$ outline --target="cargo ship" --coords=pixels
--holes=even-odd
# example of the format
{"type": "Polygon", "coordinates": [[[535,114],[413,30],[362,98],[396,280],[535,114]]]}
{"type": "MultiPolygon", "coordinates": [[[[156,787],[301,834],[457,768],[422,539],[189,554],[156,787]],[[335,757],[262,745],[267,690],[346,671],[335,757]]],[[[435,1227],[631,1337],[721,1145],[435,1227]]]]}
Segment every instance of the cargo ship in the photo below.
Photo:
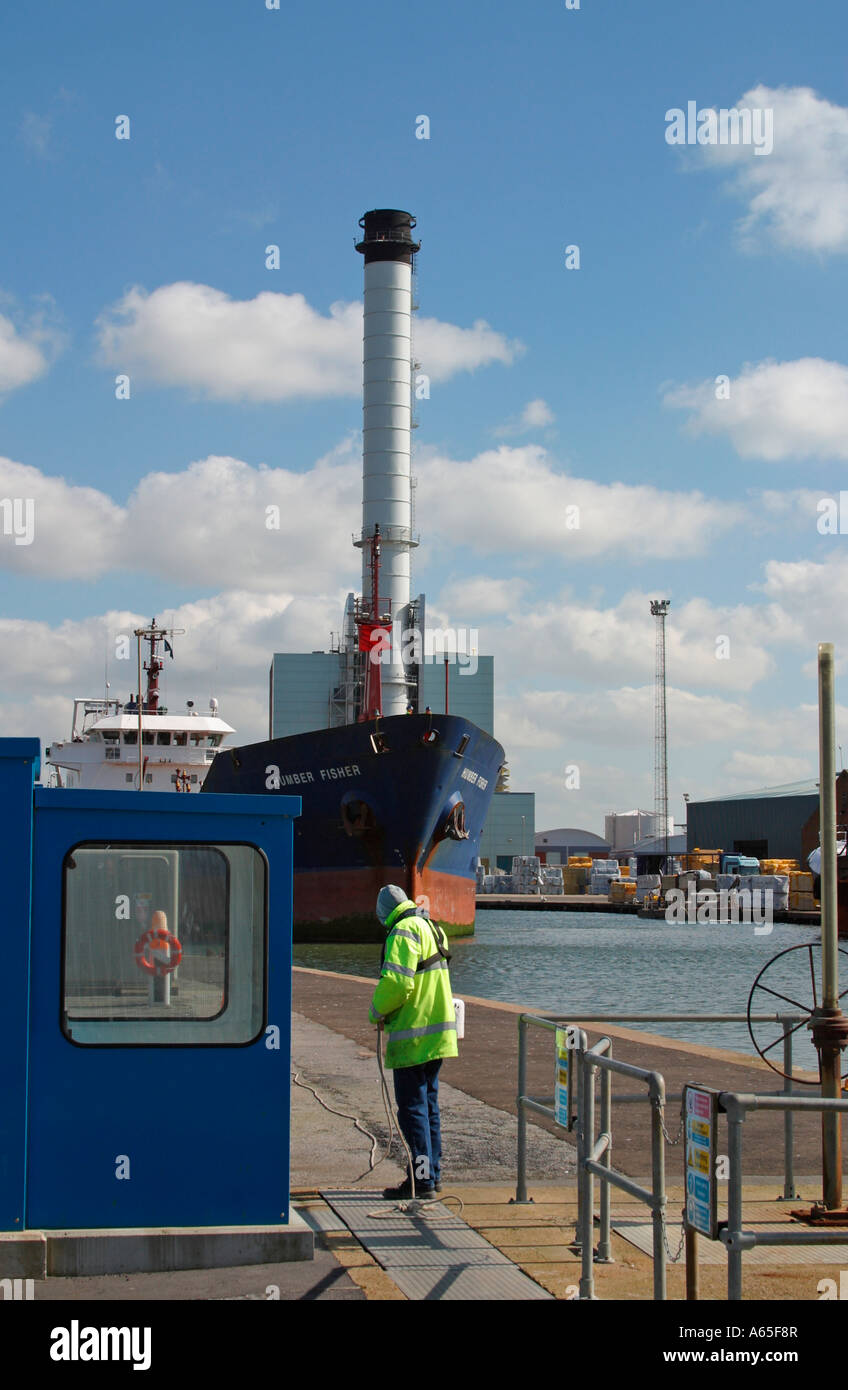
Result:
{"type": "Polygon", "coordinates": [[[482,828],[505,761],[504,748],[487,732],[459,714],[450,714],[446,671],[444,712],[419,707],[420,668],[428,653],[423,597],[411,599],[410,555],[417,542],[412,531],[411,444],[413,371],[411,324],[415,218],[400,210],[380,209],[365,214],[357,250],[364,258],[363,448],[363,529],[354,543],[362,552],[362,594],[348,597],[340,641],[341,683],[327,693],[328,726],[221,752],[207,773],[203,793],[295,794],[302,798],[302,815],[294,826],[294,939],[321,941],[380,940],[374,909],[380,887],[396,882],[453,936],[472,932],[475,913],[475,874],[482,828]]]}

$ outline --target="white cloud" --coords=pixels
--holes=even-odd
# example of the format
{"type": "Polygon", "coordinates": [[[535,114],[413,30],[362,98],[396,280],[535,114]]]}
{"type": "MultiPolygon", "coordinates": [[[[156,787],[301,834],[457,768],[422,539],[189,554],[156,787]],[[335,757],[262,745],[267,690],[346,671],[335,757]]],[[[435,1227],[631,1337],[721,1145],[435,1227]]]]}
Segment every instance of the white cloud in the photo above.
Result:
{"type": "MultiPolygon", "coordinates": [[[[156,615],[159,624],[187,630],[173,639],[175,661],[166,660],[162,679],[163,703],[173,710],[183,709],[189,697],[203,710],[213,694],[219,699],[221,716],[238,730],[238,744],[267,738],[268,719],[267,704],[268,672],[273,651],[313,649],[317,632],[329,636],[330,625],[338,626],[341,595],[324,599],[300,598],[287,594],[252,594],[233,589],[156,615]]],[[[133,628],[149,623],[152,614],[114,610],[104,614],[58,624],[0,617],[0,641],[4,648],[4,695],[0,705],[0,722],[9,734],[40,736],[45,743],[68,734],[75,695],[103,696],[104,662],[108,664],[111,697],[125,700],[138,684],[133,628]],[[130,636],[131,658],[116,660],[117,638],[130,636]]]]}
{"type": "Polygon", "coordinates": [[[0,458],[0,498],[33,499],[34,537],[31,545],[16,544],[12,536],[0,534],[0,566],[29,575],[92,579],[114,570],[150,573],[174,582],[249,588],[258,593],[285,589],[317,594],[354,581],[359,562],[351,546],[351,520],[357,516],[361,490],[361,466],[352,444],[345,444],[301,474],[285,469],[256,468],[238,459],[214,456],[193,463],[180,473],[152,472],[143,478],[124,506],[100,490],[71,485],[61,478],[48,477],[35,468],[0,458]],[[278,529],[265,523],[280,520],[278,529]]]}
{"type": "Polygon", "coordinates": [[[545,401],[539,397],[527,403],[519,417],[510,419],[502,425],[494,429],[493,433],[501,437],[512,436],[521,434],[550,425],[554,422],[555,416],[545,401]]]}
{"type": "Polygon", "coordinates": [[[567,475],[559,469],[544,448],[534,445],[511,447],[503,445],[462,462],[423,448],[417,458],[419,509],[428,518],[428,534],[481,553],[504,551],[534,556],[552,552],[566,560],[610,553],[639,559],[698,554],[706,552],[714,540],[744,520],[745,508],[732,503],[711,501],[698,492],[670,492],[649,485],[605,484],[567,475]]]}
{"type": "Polygon", "coordinates": [[[773,151],[757,157],[752,146],[708,145],[699,148],[714,167],[735,169],[734,187],[749,207],[738,228],[743,247],[753,251],[769,241],[781,248],[823,253],[848,252],[848,109],[825,100],[809,87],[769,87],[761,84],[745,93],[736,104],[737,108],[773,110],[773,151]]]}
{"type": "Polygon", "coordinates": [[[45,374],[49,366],[49,361],[39,340],[39,333],[31,329],[24,334],[20,333],[9,318],[0,314],[0,395],[28,384],[45,374]]]}
{"type": "MultiPolygon", "coordinates": [[[[238,301],[210,286],[180,281],[148,293],[136,286],[98,318],[100,357],[105,364],[144,380],[170,386],[190,388],[221,400],[274,401],[359,395],[362,389],[362,302],[332,304],[328,316],[311,307],[302,294],[263,292],[251,300],[238,301]]],[[[427,318],[414,319],[415,356],[433,382],[494,362],[511,363],[520,348],[480,320],[469,329],[427,318]]]]}
{"type": "MultiPolygon", "coordinates": [[[[603,833],[603,814],[638,804],[648,809],[653,806],[654,686],[649,682],[578,691],[524,689],[497,700],[495,732],[506,748],[515,790],[537,789],[536,827],[571,825],[603,833]],[[581,785],[570,791],[565,784],[565,766],[577,765],[581,785]]],[[[696,693],[673,684],[668,688],[670,807],[678,821],[682,819],[684,790],[693,800],[816,777],[818,743],[816,705],[780,705],[764,713],[759,701],[696,693]]],[[[837,728],[848,728],[848,708],[837,707],[837,728]]]]}
{"type": "MultiPolygon", "coordinates": [[[[182,583],[247,587],[259,592],[278,589],[281,575],[302,592],[326,592],[328,585],[352,583],[359,567],[350,543],[361,500],[361,464],[358,443],[351,437],[303,472],[255,465],[231,457],[211,456],[174,473],[152,472],[143,477],[124,504],[98,489],[78,486],[0,456],[0,497],[34,500],[34,541],[22,546],[0,531],[0,566],[20,573],[92,579],[114,569],[150,573],[182,583]],[[279,529],[266,525],[271,506],[279,509],[279,529]]],[[[462,463],[437,455],[419,462],[419,501],[427,516],[429,536],[483,553],[501,552],[522,566],[529,556],[554,553],[566,560],[610,553],[629,558],[702,554],[714,539],[746,519],[745,507],[709,501],[697,493],[670,493],[653,487],[595,483],[558,473],[542,448],[501,449],[462,463]],[[580,527],[571,530],[575,506],[580,527]]],[[[479,595],[487,613],[495,604],[515,605],[522,590],[511,581],[494,592],[488,579],[489,593],[479,595]]]]}
{"type": "Polygon", "coordinates": [[[727,434],[740,457],[779,461],[790,458],[848,459],[848,366],[818,358],[805,358],[781,363],[769,360],[754,365],[746,364],[739,376],[730,382],[729,398],[717,399],[715,382],[707,380],[694,387],[684,386],[666,390],[663,399],[666,406],[691,410],[688,428],[692,433],[727,434]]]}
{"type": "MultiPolygon", "coordinates": [[[[477,616],[504,616],[514,612],[522,603],[529,586],[526,580],[517,577],[499,578],[479,575],[448,582],[442,589],[439,598],[440,611],[444,609],[444,625],[450,626],[449,611],[468,620],[477,616]]],[[[433,614],[436,608],[428,602],[428,613],[433,614]]]]}
{"type": "Polygon", "coordinates": [[[806,649],[811,659],[815,658],[817,643],[834,642],[838,658],[848,656],[848,606],[844,600],[848,588],[848,556],[839,547],[844,538],[837,535],[816,537],[824,556],[820,562],[808,559],[796,561],[773,560],[766,564],[764,581],[759,587],[770,601],[770,623],[782,625],[788,637],[806,649]]]}
{"type": "Polygon", "coordinates": [[[796,757],[777,754],[757,754],[737,749],[720,767],[720,771],[727,780],[728,789],[733,790],[743,787],[750,790],[778,786],[809,779],[816,779],[817,770],[812,752],[806,757],[796,757]]]}

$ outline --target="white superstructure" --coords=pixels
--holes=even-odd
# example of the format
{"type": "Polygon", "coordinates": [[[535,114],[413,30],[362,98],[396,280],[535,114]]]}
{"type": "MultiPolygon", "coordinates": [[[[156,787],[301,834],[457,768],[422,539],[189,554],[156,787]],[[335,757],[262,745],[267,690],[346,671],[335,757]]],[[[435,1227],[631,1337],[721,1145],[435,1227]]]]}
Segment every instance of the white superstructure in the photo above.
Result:
{"type": "Polygon", "coordinates": [[[150,627],[135,631],[139,644],[139,672],[141,676],[141,641],[148,643],[149,657],[143,668],[147,675],[147,689],[140,708],[136,694],[125,704],[111,698],[75,698],[70,739],[56,742],[45,750],[54,785],[90,789],[115,789],[189,792],[200,790],[210,767],[228,736],[236,731],[218,716],[218,701],[211,698],[208,712],[197,712],[192,701],[187,701],[185,714],[175,715],[159,704],[159,678],[163,665],[158,653],[160,642],[173,658],[173,650],[168,639],[175,630],[160,628],[154,618],[150,627]]]}
{"type": "MultiPolygon", "coordinates": [[[[75,699],[72,735],[68,741],[52,743],[46,751],[46,762],[57,770],[56,785],[96,789],[139,789],[139,719],[136,706],[109,700],[75,699]]],[[[141,713],[142,752],[141,765],[145,788],[158,791],[199,790],[215,756],[234,729],[210,710],[207,714],[191,710],[182,715],[141,713]]]]}

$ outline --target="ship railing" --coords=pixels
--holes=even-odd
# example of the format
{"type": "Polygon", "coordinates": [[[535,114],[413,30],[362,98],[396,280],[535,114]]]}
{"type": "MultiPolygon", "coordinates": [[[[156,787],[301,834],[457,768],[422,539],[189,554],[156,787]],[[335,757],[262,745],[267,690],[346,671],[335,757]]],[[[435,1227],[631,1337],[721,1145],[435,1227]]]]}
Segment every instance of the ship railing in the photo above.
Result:
{"type": "MultiPolygon", "coordinates": [[[[517,1169],[514,1204],[531,1203],[527,1193],[527,1114],[540,1114],[570,1131],[577,1129],[577,1209],[575,1246],[581,1250],[580,1299],[593,1299],[593,1263],[611,1261],[611,1231],[610,1186],[615,1186],[648,1206],[652,1213],[654,1299],[665,1299],[667,1242],[664,1142],[669,1141],[664,1118],[666,1104],[683,1100],[683,1092],[667,1094],[662,1074],[613,1059],[611,1039],[605,1036],[589,1048],[584,1023],[748,1023],[748,1014],[596,1014],[583,1012],[567,1016],[520,1014],[518,1020],[517,1169]],[[617,1104],[651,1104],[651,1189],[645,1188],[611,1166],[613,1098],[617,1104]],[[527,1090],[528,1030],[533,1027],[560,1035],[564,1059],[567,1078],[563,1097],[532,1097],[527,1090]],[[612,1095],[611,1078],[614,1073],[644,1083],[648,1091],[612,1095]],[[594,1180],[601,1181],[599,1245],[593,1250],[594,1180]],[[601,1071],[600,1117],[601,1133],[595,1138],[595,1071],[601,1071]]],[[[742,1098],[761,1102],[761,1108],[781,1109],[784,1114],[784,1199],[795,1199],[793,1110],[816,1108],[809,1097],[801,1097],[793,1088],[793,1033],[806,1014],[751,1014],[751,1022],[779,1023],[783,1029],[784,1094],[742,1098]]],[[[848,1102],[832,1103],[848,1108],[848,1102]]]]}

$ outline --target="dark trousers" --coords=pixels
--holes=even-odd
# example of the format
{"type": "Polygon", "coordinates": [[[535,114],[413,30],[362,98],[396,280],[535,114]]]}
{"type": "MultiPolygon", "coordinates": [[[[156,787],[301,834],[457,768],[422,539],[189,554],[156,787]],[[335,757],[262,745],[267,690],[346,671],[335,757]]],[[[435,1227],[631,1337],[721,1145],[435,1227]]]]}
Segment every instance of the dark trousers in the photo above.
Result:
{"type": "Polygon", "coordinates": [[[441,1179],[441,1135],[438,1096],[438,1075],[441,1065],[441,1059],[413,1066],[394,1068],[393,1074],[399,1124],[412,1156],[416,1190],[429,1190],[441,1179]]]}

